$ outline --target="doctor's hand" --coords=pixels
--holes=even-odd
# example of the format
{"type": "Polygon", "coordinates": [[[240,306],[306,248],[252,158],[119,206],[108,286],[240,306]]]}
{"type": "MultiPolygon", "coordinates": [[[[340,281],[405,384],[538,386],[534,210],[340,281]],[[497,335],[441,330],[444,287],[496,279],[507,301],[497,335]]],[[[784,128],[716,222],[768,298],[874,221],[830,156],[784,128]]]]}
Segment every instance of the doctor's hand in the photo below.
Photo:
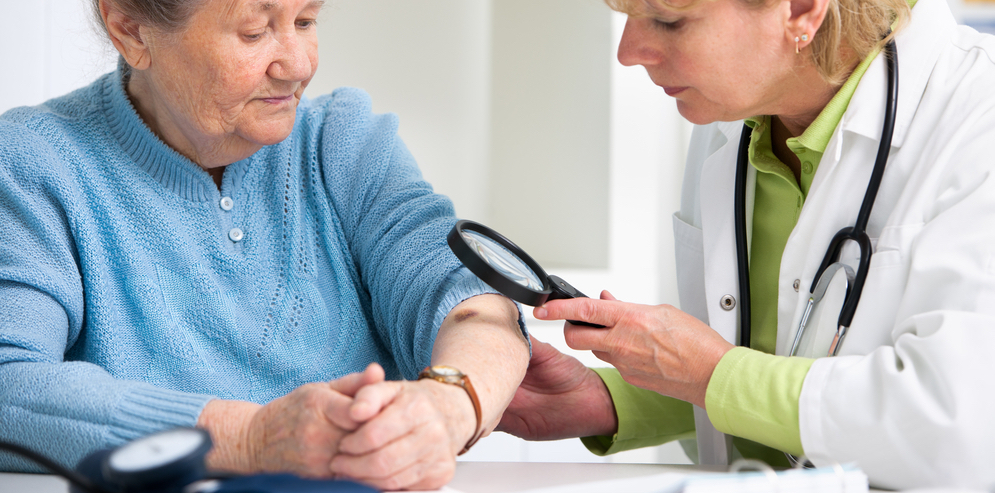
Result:
{"type": "Polygon", "coordinates": [[[574,358],[563,354],[549,344],[531,338],[532,354],[526,375],[496,429],[529,440],[552,440],[577,437],[614,434],[617,428],[617,418],[612,400],[607,388],[599,376],[574,358]]]}
{"type": "Polygon", "coordinates": [[[626,381],[636,386],[689,402],[704,408],[706,389],[715,367],[726,352],[734,347],[706,324],[670,305],[649,306],[617,301],[606,290],[599,300],[584,298],[551,301],[534,310],[535,317],[542,320],[573,319],[604,325],[606,329],[597,329],[565,324],[565,340],[570,347],[579,350],[591,350],[596,357],[615,366],[626,381]]]}
{"type": "Polygon", "coordinates": [[[342,439],[349,431],[357,429],[360,423],[349,416],[353,396],[362,388],[384,381],[384,369],[374,362],[364,372],[351,374],[334,381],[304,385],[263,406],[250,402],[216,400],[210,401],[200,415],[197,425],[211,433],[214,447],[206,459],[209,469],[245,473],[274,472],[291,472],[304,477],[317,478],[330,478],[334,476],[330,464],[339,450],[342,439]]]}

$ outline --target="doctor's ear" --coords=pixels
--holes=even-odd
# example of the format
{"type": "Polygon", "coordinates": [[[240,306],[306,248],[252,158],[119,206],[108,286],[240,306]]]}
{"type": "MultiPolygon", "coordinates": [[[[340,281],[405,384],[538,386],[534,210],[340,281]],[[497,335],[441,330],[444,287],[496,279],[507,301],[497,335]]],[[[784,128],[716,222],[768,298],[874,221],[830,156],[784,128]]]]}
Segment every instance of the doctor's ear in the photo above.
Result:
{"type": "Polygon", "coordinates": [[[786,20],[785,29],[785,36],[790,44],[794,45],[797,51],[805,48],[811,43],[824,20],[831,0],[784,0],[788,5],[790,14],[786,20]]]}
{"type": "Polygon", "coordinates": [[[100,14],[112,43],[124,59],[135,70],[146,70],[151,64],[151,57],[150,48],[151,34],[149,29],[143,26],[122,9],[112,0],[100,0],[99,5],[100,14]]]}

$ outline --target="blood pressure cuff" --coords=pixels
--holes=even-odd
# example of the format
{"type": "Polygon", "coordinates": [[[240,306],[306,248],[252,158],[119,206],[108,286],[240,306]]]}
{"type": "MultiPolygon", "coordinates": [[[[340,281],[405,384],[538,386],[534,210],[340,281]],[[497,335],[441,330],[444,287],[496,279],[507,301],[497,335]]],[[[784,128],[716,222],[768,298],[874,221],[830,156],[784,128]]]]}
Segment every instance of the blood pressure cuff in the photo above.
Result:
{"type": "MultiPolygon", "coordinates": [[[[192,471],[191,474],[169,483],[159,485],[153,489],[138,490],[124,490],[124,493],[191,493],[201,491],[215,493],[378,493],[376,489],[356,482],[344,480],[318,480],[301,478],[291,474],[267,474],[240,476],[220,477],[214,480],[205,480],[200,488],[190,483],[198,480],[202,473],[192,471]]],[[[105,479],[102,470],[104,462],[113,449],[105,449],[90,454],[77,465],[76,470],[88,479],[97,487],[110,492],[122,491],[119,485],[113,484],[105,479]]],[[[73,485],[70,489],[70,493],[89,493],[73,485]]]]}

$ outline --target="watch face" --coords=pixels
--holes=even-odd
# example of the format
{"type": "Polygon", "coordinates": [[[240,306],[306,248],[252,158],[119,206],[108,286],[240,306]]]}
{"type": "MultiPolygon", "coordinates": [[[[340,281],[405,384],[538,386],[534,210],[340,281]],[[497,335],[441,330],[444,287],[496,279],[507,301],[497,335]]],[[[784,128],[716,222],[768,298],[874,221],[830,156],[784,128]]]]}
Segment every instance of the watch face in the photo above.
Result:
{"type": "Polygon", "coordinates": [[[198,430],[190,429],[177,429],[154,434],[131,442],[114,451],[108,458],[108,466],[116,472],[127,473],[150,470],[170,464],[186,458],[195,453],[199,453],[205,442],[206,434],[198,430]]]}
{"type": "Polygon", "coordinates": [[[438,375],[449,377],[460,377],[464,375],[457,369],[452,367],[440,365],[435,366],[431,367],[432,372],[438,375]]]}

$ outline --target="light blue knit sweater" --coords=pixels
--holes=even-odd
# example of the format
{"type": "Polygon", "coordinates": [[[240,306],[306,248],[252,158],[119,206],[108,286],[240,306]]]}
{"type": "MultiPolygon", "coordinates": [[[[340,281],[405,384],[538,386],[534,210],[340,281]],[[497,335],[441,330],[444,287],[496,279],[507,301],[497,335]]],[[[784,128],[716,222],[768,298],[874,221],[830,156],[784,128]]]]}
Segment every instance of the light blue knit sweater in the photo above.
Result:
{"type": "MultiPolygon", "coordinates": [[[[329,96],[301,103],[292,136],[226,168],[220,192],[206,172],[165,145],[144,125],[125,95],[121,71],[104,76],[92,85],[37,107],[13,109],[0,117],[0,438],[31,446],[71,467],[86,454],[167,427],[194,425],[205,403],[214,397],[266,403],[307,382],[330,380],[379,361],[390,378],[413,378],[429,361],[437,329],[452,307],[473,295],[493,291],[462,267],[444,242],[455,220],[451,201],[432,192],[398,135],[395,115],[372,115],[368,95],[356,89],[340,89],[329,96]]],[[[0,470],[40,470],[29,462],[0,453],[0,470]]]]}

